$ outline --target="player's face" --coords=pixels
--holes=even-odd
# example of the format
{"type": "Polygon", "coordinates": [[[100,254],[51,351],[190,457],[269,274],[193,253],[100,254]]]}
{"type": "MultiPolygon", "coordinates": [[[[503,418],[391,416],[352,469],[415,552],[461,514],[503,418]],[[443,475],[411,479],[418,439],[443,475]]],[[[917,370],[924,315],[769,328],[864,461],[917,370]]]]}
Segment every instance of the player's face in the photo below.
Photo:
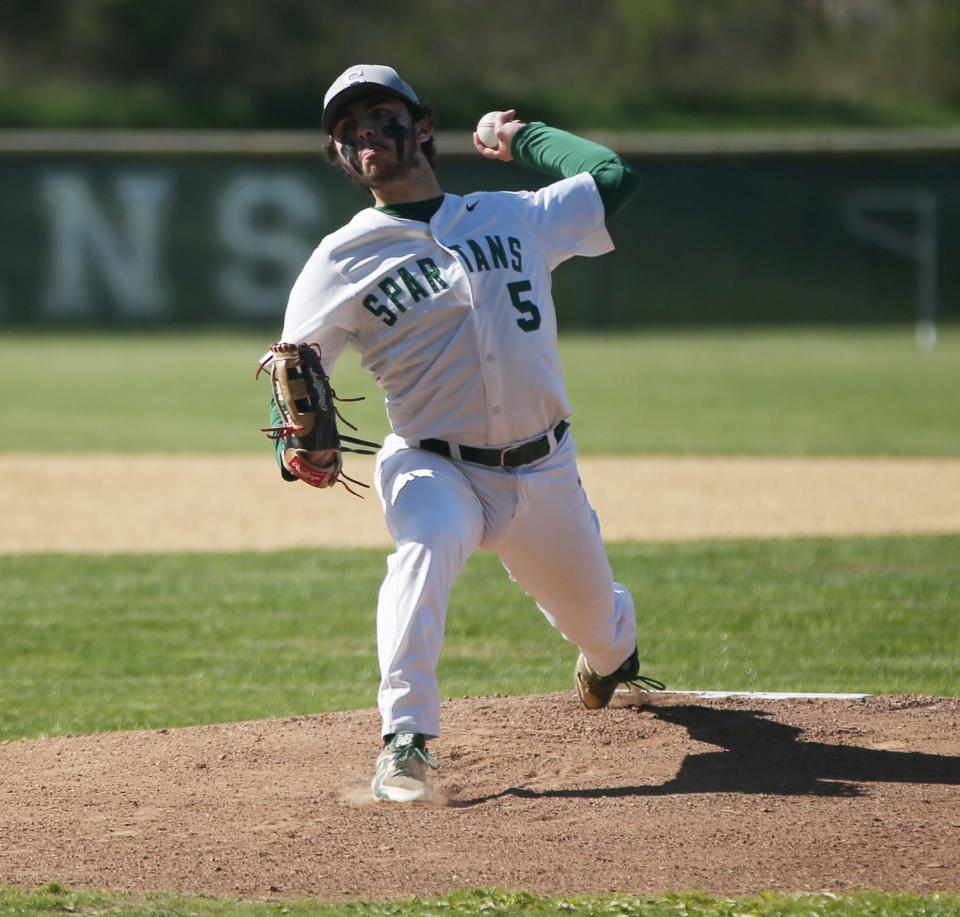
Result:
{"type": "Polygon", "coordinates": [[[405,178],[416,165],[419,146],[416,127],[404,102],[391,96],[371,95],[347,104],[340,112],[331,132],[341,163],[351,177],[359,183],[372,188],[405,178]]]}

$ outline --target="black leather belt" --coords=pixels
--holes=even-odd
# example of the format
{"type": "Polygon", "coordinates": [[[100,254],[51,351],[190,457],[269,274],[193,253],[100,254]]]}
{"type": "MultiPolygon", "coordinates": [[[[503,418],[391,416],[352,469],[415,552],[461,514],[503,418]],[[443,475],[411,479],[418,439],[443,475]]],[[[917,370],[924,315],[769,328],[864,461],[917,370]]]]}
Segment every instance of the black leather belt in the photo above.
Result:
{"type": "MultiPolygon", "coordinates": [[[[492,467],[516,468],[533,462],[548,455],[551,450],[550,437],[546,434],[538,438],[515,446],[503,449],[491,448],[479,448],[463,445],[458,447],[460,460],[492,467]]],[[[456,458],[450,443],[437,439],[426,439],[419,442],[419,447],[439,454],[449,458],[456,458]]],[[[567,420],[562,420],[553,430],[555,441],[559,444],[569,426],[567,420]]]]}

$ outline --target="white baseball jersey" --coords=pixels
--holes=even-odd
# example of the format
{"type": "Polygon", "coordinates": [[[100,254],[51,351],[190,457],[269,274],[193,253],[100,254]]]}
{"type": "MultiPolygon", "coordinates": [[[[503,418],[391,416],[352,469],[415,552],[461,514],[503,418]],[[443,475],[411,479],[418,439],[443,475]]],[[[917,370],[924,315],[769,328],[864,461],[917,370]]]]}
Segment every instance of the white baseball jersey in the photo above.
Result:
{"type": "Polygon", "coordinates": [[[597,256],[614,248],[604,224],[604,208],[592,176],[584,173],[555,182],[536,192],[480,192],[461,197],[449,193],[428,223],[399,218],[372,208],[361,211],[347,225],[326,237],[310,258],[290,293],[282,340],[318,343],[328,374],[347,341],[360,353],[362,365],[385,391],[389,420],[395,433],[410,443],[434,437],[472,446],[506,446],[536,437],[570,415],[556,344],[557,326],[551,291],[551,271],[573,255],[597,256]]]}

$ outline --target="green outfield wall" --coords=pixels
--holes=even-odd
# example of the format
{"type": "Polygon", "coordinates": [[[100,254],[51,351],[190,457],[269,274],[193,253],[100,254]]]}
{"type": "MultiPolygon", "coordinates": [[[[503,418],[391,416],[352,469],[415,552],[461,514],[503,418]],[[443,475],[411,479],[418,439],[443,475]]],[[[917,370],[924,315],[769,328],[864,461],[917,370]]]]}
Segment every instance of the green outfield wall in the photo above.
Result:
{"type": "MultiPolygon", "coordinates": [[[[820,134],[803,142],[778,136],[733,142],[719,138],[608,138],[640,171],[644,183],[636,203],[610,223],[618,254],[566,263],[556,273],[555,296],[563,325],[593,327],[750,323],[939,321],[960,316],[960,137],[908,142],[906,135],[844,143],[820,134]]],[[[239,323],[279,325],[288,290],[316,242],[366,204],[364,197],[322,161],[319,135],[0,133],[0,320],[3,326],[118,325],[239,323]]],[[[441,179],[447,191],[535,188],[544,176],[478,158],[460,137],[440,137],[441,179]]]]}

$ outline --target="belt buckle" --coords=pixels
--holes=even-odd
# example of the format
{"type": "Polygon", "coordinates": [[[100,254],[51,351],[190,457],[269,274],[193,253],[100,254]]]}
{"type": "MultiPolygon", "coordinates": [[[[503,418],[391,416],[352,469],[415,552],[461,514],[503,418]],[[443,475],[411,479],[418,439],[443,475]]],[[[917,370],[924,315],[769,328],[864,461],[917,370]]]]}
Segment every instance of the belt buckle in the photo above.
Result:
{"type": "Polygon", "coordinates": [[[501,451],[500,460],[500,467],[505,468],[515,468],[529,463],[550,454],[550,444],[548,436],[541,436],[541,437],[510,447],[501,451]],[[532,449],[538,450],[539,454],[526,456],[514,465],[508,465],[506,461],[509,454],[518,453],[532,449]]]}
{"type": "Polygon", "coordinates": [[[524,448],[529,444],[523,443],[518,445],[511,447],[502,450],[500,456],[500,467],[504,468],[519,467],[517,466],[511,466],[506,464],[506,459],[508,455],[524,448]]]}

